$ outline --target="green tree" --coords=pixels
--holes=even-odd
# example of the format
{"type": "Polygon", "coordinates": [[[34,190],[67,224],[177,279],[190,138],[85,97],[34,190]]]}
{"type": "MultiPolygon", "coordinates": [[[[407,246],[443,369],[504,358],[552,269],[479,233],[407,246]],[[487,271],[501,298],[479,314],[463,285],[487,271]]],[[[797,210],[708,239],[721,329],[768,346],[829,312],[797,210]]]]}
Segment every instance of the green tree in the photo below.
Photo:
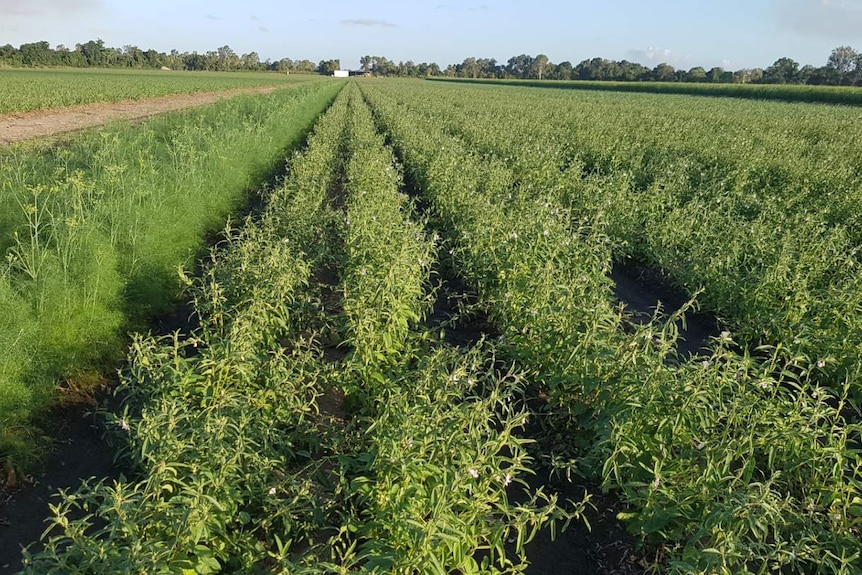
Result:
{"type": "Polygon", "coordinates": [[[549,60],[547,56],[543,54],[539,54],[534,58],[530,67],[531,75],[537,79],[542,80],[549,65],[549,60]]]}
{"type": "Polygon", "coordinates": [[[856,69],[859,56],[858,52],[849,46],[841,46],[832,50],[827,62],[827,67],[836,71],[842,74],[848,74],[852,72],[856,69]]]}
{"type": "Polygon", "coordinates": [[[318,73],[325,75],[332,75],[335,71],[340,69],[340,60],[336,59],[332,59],[330,60],[321,60],[318,65],[317,69],[318,73]]]}
{"type": "Polygon", "coordinates": [[[243,54],[241,57],[241,63],[242,69],[247,70],[256,70],[260,69],[260,58],[257,52],[254,51],[247,54],[243,54]]]}
{"type": "Polygon", "coordinates": [[[798,81],[799,63],[789,58],[785,57],[778,60],[764,71],[763,78],[763,82],[781,84],[794,83],[798,81]]]}
{"type": "Polygon", "coordinates": [[[657,81],[674,81],[676,78],[676,71],[674,67],[666,63],[660,63],[653,69],[652,74],[653,79],[657,81]]]}

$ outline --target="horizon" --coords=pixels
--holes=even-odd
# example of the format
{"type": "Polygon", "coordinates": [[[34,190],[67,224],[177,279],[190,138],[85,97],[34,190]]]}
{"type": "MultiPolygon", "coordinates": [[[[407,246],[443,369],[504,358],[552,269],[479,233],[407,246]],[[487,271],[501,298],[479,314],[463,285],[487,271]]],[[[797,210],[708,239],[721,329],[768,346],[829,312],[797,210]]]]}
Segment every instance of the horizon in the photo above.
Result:
{"type": "Polygon", "coordinates": [[[767,67],[783,56],[805,65],[823,66],[834,47],[862,44],[862,0],[763,0],[753,2],[708,0],[699,4],[678,0],[644,3],[633,0],[614,0],[600,4],[581,1],[525,7],[511,0],[494,1],[402,4],[384,0],[357,5],[339,0],[320,6],[301,6],[259,1],[239,4],[218,0],[193,0],[180,6],[159,0],[143,5],[128,5],[116,0],[0,0],[0,45],[45,41],[69,47],[99,38],[115,49],[130,45],[162,52],[206,52],[228,44],[237,54],[257,52],[262,60],[339,60],[343,69],[359,70],[362,55],[383,56],[390,60],[435,63],[444,68],[470,57],[492,58],[503,64],[512,56],[545,54],[553,62],[577,62],[598,57],[617,61],[628,60],[652,68],[663,62],[680,69],[721,67],[728,70],[767,67]]]}

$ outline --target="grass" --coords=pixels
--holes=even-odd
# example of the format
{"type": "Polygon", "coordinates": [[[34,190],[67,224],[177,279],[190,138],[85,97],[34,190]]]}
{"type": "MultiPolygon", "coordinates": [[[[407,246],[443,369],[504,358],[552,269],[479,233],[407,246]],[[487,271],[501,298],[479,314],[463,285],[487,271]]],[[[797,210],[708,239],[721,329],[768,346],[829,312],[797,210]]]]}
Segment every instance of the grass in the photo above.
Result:
{"type": "Polygon", "coordinates": [[[290,76],[276,73],[228,72],[196,72],[145,70],[79,69],[0,69],[0,114],[61,107],[99,102],[113,102],[125,100],[138,100],[170,95],[220,91],[241,88],[293,85],[323,79],[318,76],[290,76]]]}
{"type": "Polygon", "coordinates": [[[239,96],[199,110],[162,116],[140,125],[118,124],[86,132],[61,147],[31,144],[11,146],[0,151],[0,248],[6,255],[0,266],[0,348],[0,458],[27,467],[39,457],[30,440],[32,425],[57,396],[57,385],[76,387],[93,380],[92,373],[112,370],[122,356],[126,328],[145,326],[150,317],[170,311],[181,289],[177,268],[191,265],[203,246],[206,234],[221,227],[225,219],[244,204],[247,193],[264,183],[283,166],[284,151],[299,144],[312,123],[344,83],[317,83],[264,96],[239,96]]]}

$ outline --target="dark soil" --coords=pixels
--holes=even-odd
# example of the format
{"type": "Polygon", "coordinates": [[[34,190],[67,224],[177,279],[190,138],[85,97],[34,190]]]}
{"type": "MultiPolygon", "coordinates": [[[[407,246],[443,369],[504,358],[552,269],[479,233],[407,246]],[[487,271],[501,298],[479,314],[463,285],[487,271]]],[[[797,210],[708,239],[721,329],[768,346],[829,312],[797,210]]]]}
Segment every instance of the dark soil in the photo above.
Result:
{"type": "MultiPolygon", "coordinates": [[[[51,515],[48,504],[57,502],[59,489],[73,489],[79,486],[81,480],[92,477],[114,479],[118,478],[122,470],[114,462],[115,450],[104,441],[105,423],[104,417],[93,414],[95,406],[78,404],[55,409],[46,430],[55,439],[50,453],[46,456],[42,472],[34,476],[17,477],[0,488],[0,574],[15,573],[21,569],[21,548],[38,541],[47,526],[46,519],[51,515]]],[[[30,550],[37,550],[35,544],[30,550]]]]}
{"type": "MultiPolygon", "coordinates": [[[[585,521],[573,521],[565,531],[559,532],[553,538],[550,528],[542,529],[526,547],[526,555],[530,563],[525,573],[532,575],[582,574],[597,575],[632,575],[644,573],[648,564],[636,547],[634,538],[626,533],[624,525],[615,517],[622,509],[621,503],[612,496],[601,494],[597,487],[576,479],[572,482],[550,478],[547,471],[541,469],[528,479],[530,493],[542,488],[546,493],[557,494],[559,503],[564,505],[567,499],[577,502],[582,501],[586,493],[591,494],[592,505],[584,513],[585,521]]],[[[495,338],[499,333],[485,314],[475,306],[476,298],[462,281],[445,264],[438,267],[439,283],[436,300],[426,325],[433,333],[443,330],[443,341],[452,346],[470,348],[482,340],[495,338]]],[[[526,496],[513,485],[511,498],[521,502],[526,496]]],[[[533,425],[523,435],[532,437],[537,430],[533,425]]],[[[537,406],[546,402],[539,400],[527,401],[537,406]]]]}
{"type": "MultiPolygon", "coordinates": [[[[658,271],[633,264],[616,264],[613,269],[610,276],[615,285],[614,294],[630,314],[627,320],[639,323],[644,323],[650,320],[657,309],[660,309],[663,315],[668,315],[682,308],[690,299],[686,294],[672,285],[668,279],[658,271]]],[[[678,350],[683,359],[698,355],[704,351],[712,338],[721,335],[717,319],[708,314],[696,312],[685,313],[685,328],[678,322],[680,337],[678,341],[678,350]]]]}
{"type": "Polygon", "coordinates": [[[556,538],[552,539],[550,529],[544,529],[525,547],[530,564],[525,573],[532,575],[572,574],[619,575],[642,575],[650,565],[640,551],[636,549],[634,538],[625,531],[625,526],[615,517],[622,509],[620,502],[611,495],[602,495],[595,486],[563,480],[552,479],[541,473],[530,480],[532,491],[542,486],[546,493],[558,494],[558,502],[563,505],[567,499],[578,502],[589,492],[591,505],[584,512],[584,521],[572,521],[567,530],[556,533],[556,538]]]}

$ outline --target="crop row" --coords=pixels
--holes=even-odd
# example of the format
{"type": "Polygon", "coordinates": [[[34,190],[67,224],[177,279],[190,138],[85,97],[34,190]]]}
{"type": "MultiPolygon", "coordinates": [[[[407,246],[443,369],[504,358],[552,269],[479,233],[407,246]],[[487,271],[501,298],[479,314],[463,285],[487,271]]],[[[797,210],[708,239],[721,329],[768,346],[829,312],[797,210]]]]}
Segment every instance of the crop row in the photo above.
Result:
{"type": "Polygon", "coordinates": [[[796,102],[838,104],[857,106],[862,105],[862,94],[852,87],[798,85],[730,84],[685,83],[675,82],[644,82],[582,81],[477,79],[433,79],[437,81],[535,87],[556,89],[685,95],[796,102]]]}
{"type": "Polygon", "coordinates": [[[508,502],[510,485],[522,483],[530,461],[524,441],[514,435],[528,415],[516,402],[523,380],[516,372],[498,372],[490,345],[464,351],[439,342],[423,325],[433,293],[429,275],[437,247],[400,188],[401,174],[355,87],[342,92],[316,127],[305,151],[292,157],[286,182],[270,194],[263,216],[227,233],[198,280],[188,280],[201,327],[192,333],[161,338],[136,337],[120,390],[128,396],[125,414],[116,420],[118,433],[127,434],[129,459],[140,479],[84,485],[57,505],[45,551],[26,559],[30,573],[140,572],[431,573],[515,573],[524,568],[524,545],[544,523],[570,516],[540,491],[517,504],[508,502]]]}
{"type": "Polygon", "coordinates": [[[576,217],[600,224],[613,242],[615,261],[635,262],[659,269],[713,312],[728,321],[743,342],[779,346],[805,357],[819,379],[840,390],[845,379],[858,380],[862,342],[862,277],[859,273],[859,250],[862,244],[860,148],[845,145],[859,140],[862,124],[850,122],[840,107],[703,100],[672,96],[588,95],[560,91],[464,87],[457,89],[417,89],[409,107],[439,122],[478,153],[499,159],[516,173],[514,191],[542,201],[549,199],[571,209],[576,217]]]}
{"type": "Polygon", "coordinates": [[[0,115],[26,111],[102,102],[115,102],[125,100],[138,100],[170,95],[221,91],[233,89],[294,84],[302,82],[305,78],[275,74],[229,73],[194,73],[149,71],[82,70],[0,70],[0,115]]]}
{"type": "Polygon", "coordinates": [[[808,362],[778,348],[752,356],[725,331],[714,343],[709,353],[690,363],[675,355],[675,316],[636,327],[626,322],[614,304],[608,274],[621,239],[612,235],[622,222],[608,223],[601,213],[610,210],[608,196],[596,191],[598,181],[612,184],[619,175],[606,170],[588,186],[582,183],[583,165],[559,178],[560,163],[584,163],[580,156],[627,163],[627,155],[600,157],[587,137],[571,138],[565,145],[549,146],[542,131],[576,122],[550,102],[526,92],[514,96],[476,87],[465,92],[413,84],[387,85],[361,85],[379,124],[391,137],[409,175],[423,192],[442,236],[452,243],[453,267],[475,291],[503,336],[500,351],[526,370],[531,383],[550,394],[546,425],[551,439],[542,455],[558,469],[599,479],[605,488],[619,491],[628,509],[619,517],[648,542],[664,544],[671,571],[713,573],[764,572],[851,573],[860,568],[859,536],[862,523],[862,463],[852,444],[861,427],[845,418],[859,416],[848,402],[849,384],[824,388],[811,373],[808,362]]]}
{"type": "Polygon", "coordinates": [[[242,206],[249,188],[258,185],[278,168],[274,159],[288,147],[297,144],[305,131],[333,98],[340,86],[317,84],[264,97],[238,97],[201,110],[158,118],[140,126],[118,126],[104,131],[85,133],[62,147],[11,146],[0,151],[0,249],[5,256],[0,265],[0,421],[0,458],[27,468],[38,456],[32,426],[56,398],[58,385],[70,391],[89,393],[103,371],[112,370],[122,357],[123,330],[171,310],[180,289],[175,267],[189,263],[203,245],[203,235],[220,227],[225,218],[242,206]]]}

